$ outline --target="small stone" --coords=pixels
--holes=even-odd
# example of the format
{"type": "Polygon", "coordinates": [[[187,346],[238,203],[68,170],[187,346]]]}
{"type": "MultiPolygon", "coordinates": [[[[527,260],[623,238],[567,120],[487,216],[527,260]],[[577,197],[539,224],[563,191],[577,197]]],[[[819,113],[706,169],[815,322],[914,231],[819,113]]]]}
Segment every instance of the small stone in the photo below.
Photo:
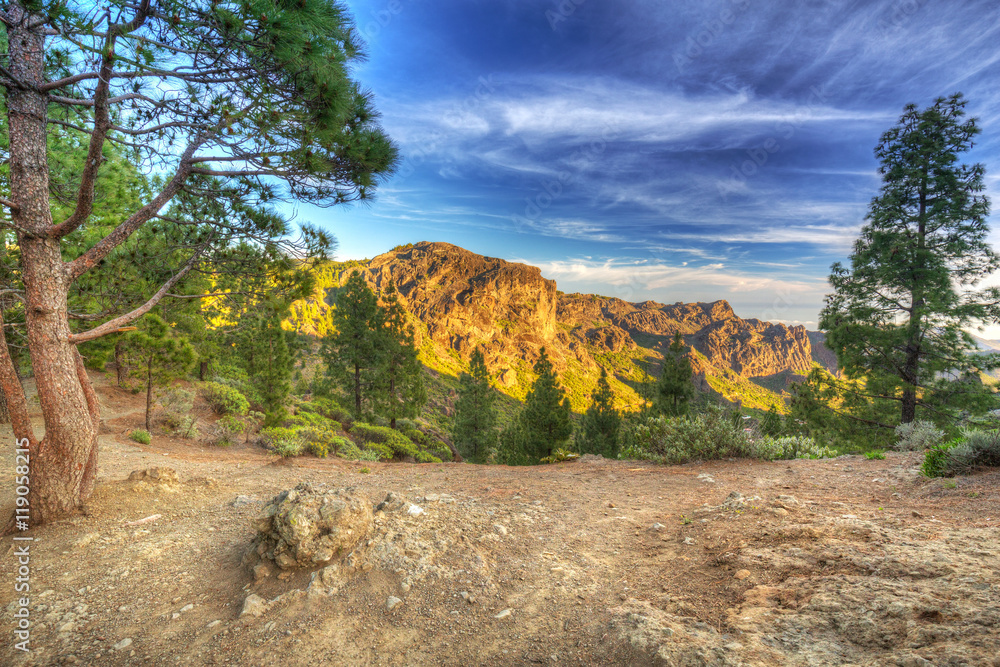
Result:
{"type": "Polygon", "coordinates": [[[913,517],[921,518],[923,516],[922,514],[915,510],[914,509],[911,513],[913,517]]]}
{"type": "Polygon", "coordinates": [[[258,500],[250,496],[242,495],[238,495],[235,499],[230,502],[230,505],[235,508],[238,508],[258,502],[256,501],[258,500]]]}
{"type": "Polygon", "coordinates": [[[181,614],[182,613],[185,613],[194,609],[194,604],[188,604],[183,607],[179,610],[181,614]]]}
{"type": "Polygon", "coordinates": [[[501,611],[494,616],[494,618],[499,619],[503,619],[508,617],[512,615],[512,610],[508,608],[501,611]]]}
{"type": "Polygon", "coordinates": [[[504,525],[497,523],[492,526],[496,532],[502,536],[507,536],[508,530],[504,525]]]}
{"type": "Polygon", "coordinates": [[[400,598],[394,596],[390,596],[387,598],[386,605],[387,609],[391,611],[403,602],[400,598]]]}
{"type": "Polygon", "coordinates": [[[696,543],[693,537],[688,536],[684,538],[683,543],[683,544],[688,545],[693,545],[696,543]]]}
{"type": "Polygon", "coordinates": [[[75,624],[72,620],[64,624],[58,628],[58,633],[65,633],[72,632],[75,628],[75,624]]]}
{"type": "Polygon", "coordinates": [[[206,625],[210,629],[218,626],[221,624],[221,620],[216,619],[206,625]]]}
{"type": "Polygon", "coordinates": [[[272,572],[270,565],[265,562],[260,562],[253,568],[253,572],[255,583],[271,576],[272,572]]]}
{"type": "Polygon", "coordinates": [[[175,612],[171,614],[171,620],[175,620],[180,617],[180,613],[176,612],[175,612]]]}
{"type": "Polygon", "coordinates": [[[255,594],[251,594],[245,599],[243,608],[241,612],[241,616],[248,615],[255,617],[261,616],[267,610],[267,602],[262,598],[255,594]]]}
{"type": "Polygon", "coordinates": [[[658,522],[653,524],[650,528],[651,530],[658,531],[663,530],[666,526],[663,524],[658,522]]]}
{"type": "Polygon", "coordinates": [[[752,573],[746,569],[741,569],[734,574],[734,578],[738,580],[744,580],[750,577],[752,573]]]}
{"type": "Polygon", "coordinates": [[[86,547],[95,541],[100,538],[100,533],[93,532],[84,535],[77,540],[73,545],[72,549],[81,549],[86,547]]]}
{"type": "Polygon", "coordinates": [[[408,509],[407,512],[409,515],[414,517],[422,515],[424,513],[424,509],[414,504],[411,504],[408,509]]]}
{"type": "Polygon", "coordinates": [[[400,590],[404,593],[408,593],[411,589],[411,585],[407,582],[403,581],[400,585],[400,590]]]}
{"type": "Polygon", "coordinates": [[[131,638],[125,638],[120,641],[114,644],[113,648],[116,652],[124,649],[132,645],[133,641],[131,638]]]}

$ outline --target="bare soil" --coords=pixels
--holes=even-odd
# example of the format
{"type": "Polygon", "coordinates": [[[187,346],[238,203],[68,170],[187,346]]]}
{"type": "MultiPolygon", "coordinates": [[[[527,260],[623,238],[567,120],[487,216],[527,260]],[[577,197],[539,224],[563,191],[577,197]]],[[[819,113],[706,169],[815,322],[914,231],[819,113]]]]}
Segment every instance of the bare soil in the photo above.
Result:
{"type": "MultiPolygon", "coordinates": [[[[1000,550],[996,529],[1000,516],[1000,472],[988,471],[956,480],[928,480],[918,475],[919,455],[890,453],[882,460],[847,457],[821,461],[764,462],[736,460],[675,467],[595,458],[532,468],[446,464],[366,463],[304,457],[285,462],[250,444],[223,448],[155,433],[149,447],[130,442],[126,434],[142,425],[143,400],[94,376],[105,409],[98,486],[84,514],[30,531],[31,652],[14,649],[12,614],[16,607],[14,542],[7,536],[0,545],[0,606],[5,630],[0,653],[2,665],[518,665],[545,664],[627,665],[1000,665],[1000,550]],[[261,509],[273,496],[301,482],[356,489],[376,505],[391,491],[402,500],[378,513],[367,539],[343,560],[343,580],[322,586],[309,572],[263,576],[244,563],[261,509]],[[128,481],[130,472],[154,468],[175,470],[179,479],[128,481]],[[251,593],[266,600],[259,616],[241,613],[251,593]]],[[[8,445],[0,458],[0,508],[13,507],[13,451],[8,445]]],[[[204,406],[196,407],[204,424],[213,419],[204,406]]]]}

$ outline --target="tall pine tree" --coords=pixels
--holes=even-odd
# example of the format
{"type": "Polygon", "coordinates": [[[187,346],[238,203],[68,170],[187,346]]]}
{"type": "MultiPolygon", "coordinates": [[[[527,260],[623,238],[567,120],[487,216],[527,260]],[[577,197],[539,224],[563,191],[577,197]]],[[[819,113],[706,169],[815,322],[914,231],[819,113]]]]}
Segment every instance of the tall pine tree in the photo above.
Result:
{"type": "Polygon", "coordinates": [[[596,390],[592,398],[592,403],[582,418],[582,422],[577,442],[577,446],[580,452],[598,454],[608,458],[616,458],[618,453],[618,433],[621,423],[621,417],[619,413],[614,407],[614,397],[609,384],[606,370],[602,367],[596,390]]]}
{"type": "Polygon", "coordinates": [[[663,414],[670,416],[680,416],[688,413],[690,399],[695,395],[695,389],[692,378],[693,372],[687,354],[687,349],[680,332],[675,332],[674,339],[665,353],[663,367],[657,387],[655,404],[658,410],[663,414]]]}
{"type": "Polygon", "coordinates": [[[185,374],[194,362],[196,353],[188,341],[181,337],[175,336],[168,324],[157,315],[147,315],[139,324],[138,329],[125,335],[123,341],[124,353],[129,377],[146,390],[145,427],[147,431],[151,430],[154,396],[156,387],[165,386],[172,380],[185,374]]]}
{"type": "Polygon", "coordinates": [[[416,418],[428,398],[423,380],[423,367],[418,358],[413,327],[407,323],[405,310],[400,303],[394,284],[390,282],[386,292],[384,312],[384,327],[380,332],[379,341],[382,366],[379,373],[380,385],[376,393],[377,413],[389,419],[391,428],[395,429],[397,418],[416,418]]]}
{"type": "Polygon", "coordinates": [[[454,441],[462,456],[473,462],[483,462],[489,456],[489,452],[497,446],[497,416],[495,404],[495,394],[490,385],[490,378],[482,352],[477,348],[471,356],[469,373],[463,373],[460,378],[459,396],[455,406],[452,435],[454,441]]]}
{"type": "Polygon", "coordinates": [[[959,94],[939,99],[924,111],[908,104],[898,124],[884,134],[874,153],[880,162],[881,190],[871,202],[864,227],[851,255],[849,268],[834,263],[830,279],[835,292],[827,297],[820,323],[848,381],[864,378],[864,391],[872,401],[896,403],[900,423],[913,422],[922,406],[930,418],[980,406],[986,395],[980,383],[961,381],[1000,364],[999,360],[975,354],[975,345],[965,330],[982,322],[1000,320],[1000,288],[975,289],[976,284],[1000,267],[1000,260],[987,242],[989,202],[984,193],[984,166],[960,164],[959,155],[969,150],[979,129],[975,119],[964,120],[966,100],[959,94]]]}
{"type": "Polygon", "coordinates": [[[558,377],[544,347],[540,350],[540,356],[533,369],[538,376],[526,398],[520,417],[523,440],[523,452],[535,460],[551,456],[554,450],[564,445],[572,434],[571,411],[569,402],[565,395],[565,390],[560,386],[558,377]]]}
{"type": "Polygon", "coordinates": [[[332,315],[332,324],[335,330],[325,341],[323,355],[330,377],[352,398],[355,418],[362,419],[365,409],[372,410],[380,369],[384,363],[381,357],[383,347],[380,333],[384,327],[384,311],[379,307],[376,296],[368,286],[360,272],[354,272],[336,296],[336,306],[332,315]]]}

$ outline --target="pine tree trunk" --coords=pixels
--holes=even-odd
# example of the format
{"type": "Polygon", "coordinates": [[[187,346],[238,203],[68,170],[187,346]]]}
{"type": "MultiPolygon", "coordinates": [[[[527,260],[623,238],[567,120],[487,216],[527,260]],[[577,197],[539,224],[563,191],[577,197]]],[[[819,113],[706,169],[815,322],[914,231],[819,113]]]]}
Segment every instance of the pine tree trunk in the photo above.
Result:
{"type": "Polygon", "coordinates": [[[199,371],[199,379],[204,382],[208,367],[208,361],[201,361],[199,371]]]}
{"type": "Polygon", "coordinates": [[[58,240],[44,237],[52,222],[49,206],[49,190],[46,145],[47,106],[45,95],[37,90],[44,80],[44,37],[24,27],[36,22],[18,3],[11,3],[8,12],[13,21],[7,29],[9,49],[8,68],[17,79],[31,85],[8,88],[7,97],[10,144],[9,158],[11,197],[18,208],[11,214],[15,227],[32,233],[17,232],[22,257],[28,346],[46,429],[44,440],[29,445],[31,464],[29,500],[32,524],[43,523],[78,509],[92,491],[96,469],[98,404],[76,347],[69,343],[70,328],[67,313],[68,278],[58,240]]]}
{"type": "Polygon", "coordinates": [[[357,419],[361,419],[361,393],[360,370],[360,366],[356,364],[355,365],[354,385],[355,403],[356,411],[355,416],[357,419]]]}
{"type": "Polygon", "coordinates": [[[0,424],[6,424],[10,422],[10,414],[7,405],[6,397],[4,392],[0,389],[0,424]]]}
{"type": "Polygon", "coordinates": [[[147,384],[146,400],[145,421],[145,428],[147,432],[151,432],[151,422],[153,390],[153,380],[152,375],[153,357],[152,352],[147,361],[147,384]]]}
{"type": "Polygon", "coordinates": [[[114,349],[114,356],[116,367],[116,377],[118,388],[125,388],[125,379],[126,373],[123,349],[123,342],[120,338],[116,343],[114,349]]]}

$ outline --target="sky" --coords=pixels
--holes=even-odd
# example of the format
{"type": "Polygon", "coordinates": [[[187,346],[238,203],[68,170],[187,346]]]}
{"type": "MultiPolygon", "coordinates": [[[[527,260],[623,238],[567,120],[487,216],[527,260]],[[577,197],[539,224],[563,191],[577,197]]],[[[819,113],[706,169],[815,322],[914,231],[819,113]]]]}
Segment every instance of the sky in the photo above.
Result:
{"type": "Polygon", "coordinates": [[[534,264],[561,289],[667,303],[728,299],[739,316],[817,327],[831,263],[845,260],[880,183],[873,151],[881,134],[897,122],[907,102],[926,108],[937,97],[962,91],[984,130],[966,159],[986,166],[988,195],[1000,207],[1000,8],[997,0],[776,1],[752,0],[662,1],[612,0],[346,0],[368,45],[368,58],[353,73],[374,95],[385,129],[400,147],[402,163],[371,205],[331,209],[299,208],[298,216],[332,231],[339,239],[338,259],[370,258],[404,242],[446,241],[485,255],[534,264]]]}

